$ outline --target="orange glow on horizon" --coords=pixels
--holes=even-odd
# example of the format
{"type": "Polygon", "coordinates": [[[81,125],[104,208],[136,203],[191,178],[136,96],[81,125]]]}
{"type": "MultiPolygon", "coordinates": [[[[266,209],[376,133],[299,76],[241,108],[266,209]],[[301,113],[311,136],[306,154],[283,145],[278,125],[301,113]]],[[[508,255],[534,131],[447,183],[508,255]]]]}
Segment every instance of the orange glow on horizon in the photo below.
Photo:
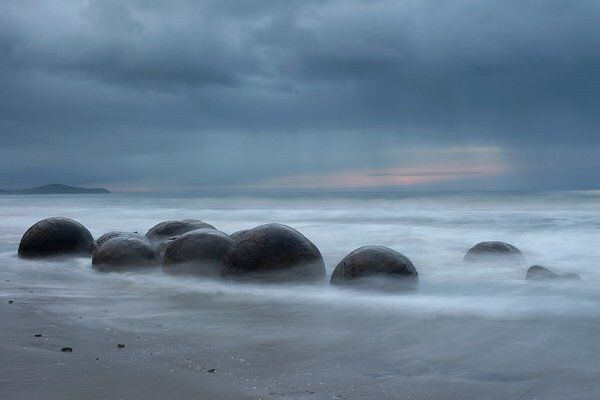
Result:
{"type": "Polygon", "coordinates": [[[356,170],[323,174],[308,174],[285,176],[264,180],[258,186],[268,187],[327,188],[369,188],[403,186],[416,186],[426,184],[452,181],[465,178],[498,176],[510,171],[506,164],[477,164],[475,165],[436,165],[396,168],[356,170]]]}

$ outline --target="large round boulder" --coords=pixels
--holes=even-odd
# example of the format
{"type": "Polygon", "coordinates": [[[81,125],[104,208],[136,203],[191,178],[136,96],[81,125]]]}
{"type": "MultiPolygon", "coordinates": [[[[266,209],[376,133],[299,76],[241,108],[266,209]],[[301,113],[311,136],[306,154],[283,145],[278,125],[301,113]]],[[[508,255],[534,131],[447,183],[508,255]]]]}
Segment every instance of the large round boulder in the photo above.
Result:
{"type": "Polygon", "coordinates": [[[215,229],[208,229],[204,228],[188,232],[178,237],[169,244],[164,253],[162,261],[163,270],[170,273],[184,273],[208,276],[218,276],[225,255],[234,242],[229,235],[215,229]]]}
{"type": "Polygon", "coordinates": [[[409,258],[394,250],[383,246],[363,246],[353,251],[342,259],[335,268],[330,281],[333,284],[339,285],[350,284],[377,284],[378,287],[389,287],[393,289],[410,288],[414,287],[418,282],[418,274],[416,269],[409,258]]]}
{"type": "Polygon", "coordinates": [[[470,248],[464,257],[464,261],[471,262],[488,262],[499,261],[520,264],[526,263],[526,259],[518,248],[510,244],[498,241],[488,241],[484,242],[481,242],[470,248]]]}
{"type": "Polygon", "coordinates": [[[143,240],[147,240],[145,237],[137,232],[115,231],[111,231],[102,235],[95,241],[94,245],[93,254],[106,242],[111,239],[117,237],[134,237],[139,238],[143,240]]]}
{"type": "Polygon", "coordinates": [[[116,236],[104,242],[101,246],[97,248],[92,259],[92,264],[95,269],[102,271],[119,271],[131,269],[144,268],[158,264],[158,258],[156,252],[150,241],[143,237],[129,236],[116,236]]]}
{"type": "Polygon", "coordinates": [[[528,269],[525,278],[528,280],[540,281],[561,279],[568,280],[581,280],[581,277],[577,274],[572,273],[566,274],[559,274],[552,271],[547,268],[539,265],[534,265],[528,269]]]}
{"type": "Polygon", "coordinates": [[[273,223],[259,226],[239,233],[235,235],[233,244],[225,256],[221,272],[222,277],[269,282],[306,282],[322,280],[325,275],[325,267],[321,253],[313,243],[298,231],[288,226],[273,223]]]}
{"type": "Polygon", "coordinates": [[[19,256],[29,258],[36,258],[52,256],[62,256],[66,255],[79,256],[89,256],[93,248],[94,242],[93,237],[86,227],[80,223],[72,219],[63,217],[53,217],[39,221],[29,228],[24,234],[20,242],[18,250],[19,256]]]}
{"type": "Polygon", "coordinates": [[[146,233],[146,237],[154,244],[157,245],[166,240],[190,231],[203,228],[208,228],[215,229],[212,225],[196,219],[184,219],[186,220],[165,221],[158,224],[153,227],[146,233]]]}

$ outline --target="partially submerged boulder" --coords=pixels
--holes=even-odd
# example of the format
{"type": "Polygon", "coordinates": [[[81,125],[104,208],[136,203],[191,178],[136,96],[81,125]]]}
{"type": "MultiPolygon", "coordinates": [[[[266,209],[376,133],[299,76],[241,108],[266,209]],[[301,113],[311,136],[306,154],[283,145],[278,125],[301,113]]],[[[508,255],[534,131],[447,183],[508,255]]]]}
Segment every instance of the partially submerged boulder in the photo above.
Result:
{"type": "Polygon", "coordinates": [[[508,262],[520,264],[526,263],[526,259],[518,248],[510,244],[498,241],[488,241],[484,242],[481,242],[470,248],[464,257],[464,261],[471,262],[510,261],[508,262]]]}
{"type": "Polygon", "coordinates": [[[170,273],[184,273],[208,276],[218,276],[225,255],[234,242],[229,235],[215,229],[208,229],[204,228],[188,232],[178,237],[171,242],[164,253],[162,262],[163,270],[170,273]]]}
{"type": "Polygon", "coordinates": [[[351,252],[340,261],[334,270],[330,282],[337,285],[355,284],[376,284],[380,287],[401,288],[413,288],[418,282],[418,274],[416,269],[412,263],[407,257],[392,249],[382,246],[363,246],[351,252]]]}
{"type": "Polygon", "coordinates": [[[18,250],[19,256],[27,258],[37,258],[53,256],[89,256],[93,248],[94,242],[93,237],[86,227],[80,223],[72,219],[63,217],[53,217],[39,221],[29,228],[24,234],[20,242],[18,250]]]}
{"type": "Polygon", "coordinates": [[[92,264],[95,269],[102,271],[121,271],[125,270],[149,267],[158,264],[158,259],[156,250],[147,238],[132,236],[117,236],[106,241],[96,250],[92,259],[92,264]]]}
{"type": "Polygon", "coordinates": [[[94,246],[93,254],[106,242],[111,239],[117,237],[135,237],[143,240],[147,240],[145,237],[137,232],[115,231],[111,231],[102,235],[95,241],[94,246]]]}
{"type": "Polygon", "coordinates": [[[234,236],[234,242],[225,257],[221,271],[221,276],[231,278],[269,282],[306,282],[323,280],[325,273],[324,261],[320,252],[314,244],[297,230],[285,225],[273,223],[259,226],[239,233],[234,236]]]}
{"type": "Polygon", "coordinates": [[[566,274],[558,274],[542,266],[538,265],[534,265],[528,269],[525,278],[528,280],[538,280],[536,281],[551,280],[561,279],[568,280],[581,280],[581,277],[577,274],[572,273],[566,274]]]}
{"type": "Polygon", "coordinates": [[[186,220],[165,221],[158,224],[153,227],[146,233],[146,237],[154,244],[157,245],[162,242],[171,238],[193,230],[204,228],[208,228],[215,229],[212,225],[196,219],[184,219],[186,220]]]}

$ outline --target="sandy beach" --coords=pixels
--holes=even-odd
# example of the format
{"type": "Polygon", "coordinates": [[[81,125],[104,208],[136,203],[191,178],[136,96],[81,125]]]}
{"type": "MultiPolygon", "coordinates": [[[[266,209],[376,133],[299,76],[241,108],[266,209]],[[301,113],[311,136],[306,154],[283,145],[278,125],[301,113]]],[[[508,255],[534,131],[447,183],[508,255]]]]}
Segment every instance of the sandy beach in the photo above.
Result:
{"type": "MultiPolygon", "coordinates": [[[[135,332],[121,331],[90,326],[71,316],[50,313],[36,308],[36,303],[51,300],[31,293],[25,296],[27,289],[21,286],[14,294],[3,292],[0,328],[0,352],[2,359],[0,370],[0,397],[7,399],[130,399],[138,398],[155,399],[175,398],[182,399],[254,399],[262,397],[257,389],[253,394],[239,382],[229,376],[223,376],[223,371],[207,372],[219,364],[217,359],[180,359],[175,355],[162,355],[170,346],[164,341],[169,337],[151,336],[138,336],[135,332]],[[73,351],[68,353],[60,351],[64,347],[70,347],[73,351]],[[13,304],[8,304],[7,298],[15,299],[13,304]],[[119,349],[117,344],[125,344],[125,348],[119,349]]],[[[38,288],[31,287],[30,293],[38,288]]]]}

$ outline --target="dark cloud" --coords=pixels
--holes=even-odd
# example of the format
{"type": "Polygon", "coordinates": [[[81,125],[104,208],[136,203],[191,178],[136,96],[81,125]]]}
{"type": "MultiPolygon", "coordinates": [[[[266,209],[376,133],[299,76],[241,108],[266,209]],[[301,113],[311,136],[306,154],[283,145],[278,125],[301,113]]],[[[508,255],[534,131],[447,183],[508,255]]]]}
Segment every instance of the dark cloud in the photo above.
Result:
{"type": "Polygon", "coordinates": [[[583,188],[596,186],[599,161],[600,91],[600,4],[595,1],[390,1],[145,1],[32,1],[0,2],[0,160],[0,185],[9,186],[61,181],[78,184],[97,183],[125,187],[142,182],[146,187],[165,188],[186,185],[247,185],[280,176],[415,165],[434,162],[440,147],[496,146],[503,161],[513,167],[511,175],[497,178],[498,188],[534,188],[583,188]]]}

